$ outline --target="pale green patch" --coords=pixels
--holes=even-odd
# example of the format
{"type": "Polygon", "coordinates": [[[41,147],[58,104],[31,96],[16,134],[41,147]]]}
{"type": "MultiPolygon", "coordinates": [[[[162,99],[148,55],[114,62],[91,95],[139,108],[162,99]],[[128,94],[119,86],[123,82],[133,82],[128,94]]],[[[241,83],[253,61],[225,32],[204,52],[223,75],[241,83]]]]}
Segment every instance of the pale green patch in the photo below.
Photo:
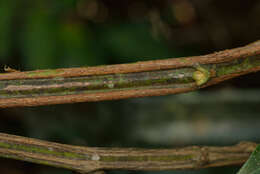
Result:
{"type": "Polygon", "coordinates": [[[27,77],[35,77],[44,76],[57,75],[63,73],[63,71],[59,70],[44,70],[40,71],[35,71],[27,72],[25,73],[29,76],[27,77]]]}
{"type": "Polygon", "coordinates": [[[196,71],[193,73],[192,77],[195,81],[198,86],[200,86],[204,84],[209,80],[210,76],[210,72],[206,69],[200,66],[201,65],[196,65],[195,67],[196,71]]]}
{"type": "Polygon", "coordinates": [[[236,64],[229,66],[225,66],[221,67],[218,69],[217,70],[217,76],[221,76],[231,74],[236,72],[245,71],[252,68],[260,65],[260,61],[259,60],[249,59],[251,58],[246,58],[242,61],[244,62],[239,63],[236,59],[234,62],[236,64]]]}
{"type": "Polygon", "coordinates": [[[110,88],[114,88],[114,86],[113,82],[109,83],[106,85],[110,88]]]}
{"type": "Polygon", "coordinates": [[[129,161],[134,162],[134,161],[139,162],[147,162],[149,161],[154,162],[158,161],[159,162],[167,162],[178,161],[189,160],[193,159],[193,156],[191,155],[169,155],[167,156],[102,156],[100,160],[100,161],[109,162],[120,162],[125,161],[125,162],[129,161]]]}
{"type": "Polygon", "coordinates": [[[88,156],[72,152],[63,152],[57,151],[54,149],[50,148],[46,148],[34,146],[30,146],[18,144],[11,144],[4,142],[0,142],[0,148],[10,149],[22,151],[33,153],[38,153],[48,155],[52,155],[62,157],[76,159],[84,159],[88,160],[89,158],[88,156]]]}
{"type": "Polygon", "coordinates": [[[189,63],[189,60],[186,58],[180,58],[180,61],[184,63],[189,63]]]}

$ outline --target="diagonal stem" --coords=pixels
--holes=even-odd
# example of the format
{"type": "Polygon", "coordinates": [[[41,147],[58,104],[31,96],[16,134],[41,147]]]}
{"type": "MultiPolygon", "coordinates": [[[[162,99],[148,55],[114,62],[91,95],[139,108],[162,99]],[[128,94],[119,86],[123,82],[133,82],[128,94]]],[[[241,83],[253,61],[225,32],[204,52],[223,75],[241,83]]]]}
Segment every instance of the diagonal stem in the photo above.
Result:
{"type": "Polygon", "coordinates": [[[105,66],[75,68],[48,70],[40,70],[24,72],[12,72],[0,74],[0,108],[24,106],[33,106],[68,103],[109,100],[121,99],[135,97],[155,96],[173,94],[187,92],[219,83],[225,80],[260,70],[260,40],[246,46],[202,56],[180,58],[132,63],[132,64],[109,65],[105,66]]]}

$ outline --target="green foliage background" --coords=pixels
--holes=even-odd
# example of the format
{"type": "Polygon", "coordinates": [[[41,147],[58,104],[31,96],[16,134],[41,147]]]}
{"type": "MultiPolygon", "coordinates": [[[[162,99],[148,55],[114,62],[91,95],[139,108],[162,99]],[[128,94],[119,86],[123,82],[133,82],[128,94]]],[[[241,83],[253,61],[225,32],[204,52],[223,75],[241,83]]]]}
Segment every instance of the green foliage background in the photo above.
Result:
{"type": "MultiPolygon", "coordinates": [[[[200,3],[194,0],[163,1],[153,0],[65,0],[61,1],[39,0],[0,0],[0,71],[6,65],[22,71],[28,70],[88,66],[123,63],[183,56],[199,55],[219,50],[240,46],[259,39],[260,33],[260,3],[256,0],[250,2],[231,0],[227,2],[214,0],[207,0],[200,3]]],[[[19,108],[0,110],[0,131],[8,133],[75,145],[117,147],[156,147],[160,148],[190,145],[227,145],[236,143],[242,140],[259,141],[260,135],[256,130],[259,126],[259,94],[258,89],[260,85],[259,74],[256,74],[227,82],[221,85],[185,95],[93,103],[86,103],[28,108],[19,108]]],[[[12,160],[0,159],[0,171],[4,173],[51,173],[56,174],[73,172],[12,160]]],[[[224,167],[197,171],[155,172],[137,172],[141,173],[163,173],[186,174],[205,173],[236,173],[239,167],[224,167]]],[[[108,173],[138,173],[125,171],[112,171],[108,173]]]]}
{"type": "Polygon", "coordinates": [[[1,31],[0,50],[0,61],[4,64],[9,64],[23,70],[83,66],[89,66],[113,63],[131,62],[156,58],[163,58],[173,56],[177,56],[174,51],[169,49],[166,43],[159,39],[155,40],[149,31],[149,24],[144,19],[138,23],[126,20],[118,21],[110,20],[107,24],[106,21],[95,23],[95,21],[86,19],[78,14],[77,9],[77,5],[83,3],[87,6],[87,2],[80,2],[75,0],[57,1],[41,1],[23,2],[12,0],[10,1],[1,1],[0,20],[1,31]],[[19,63],[17,66],[17,60],[19,63]]]}

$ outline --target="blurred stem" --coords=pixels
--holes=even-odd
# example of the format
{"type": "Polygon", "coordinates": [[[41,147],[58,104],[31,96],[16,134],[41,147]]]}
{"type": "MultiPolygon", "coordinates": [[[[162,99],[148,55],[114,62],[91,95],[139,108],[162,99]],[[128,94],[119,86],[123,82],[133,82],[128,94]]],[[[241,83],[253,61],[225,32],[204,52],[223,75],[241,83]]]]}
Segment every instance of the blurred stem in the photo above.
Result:
{"type": "Polygon", "coordinates": [[[0,108],[24,106],[34,106],[54,104],[70,103],[94,101],[111,100],[136,97],[155,96],[173,94],[187,92],[219,83],[225,80],[260,70],[260,40],[246,46],[202,56],[189,57],[161,60],[140,62],[129,64],[112,65],[93,67],[88,67],[48,70],[41,70],[22,72],[13,71],[0,74],[0,108]]]}
{"type": "Polygon", "coordinates": [[[138,170],[151,171],[166,170],[189,169],[195,169],[220,166],[235,165],[244,163],[257,146],[255,143],[249,142],[244,142],[233,146],[217,147],[203,146],[205,147],[194,146],[175,149],[147,149],[125,148],[98,148],[74,146],[55,143],[28,138],[6,134],[0,133],[0,157],[9,158],[35,163],[68,169],[82,173],[84,173],[107,170],[138,170]]]}

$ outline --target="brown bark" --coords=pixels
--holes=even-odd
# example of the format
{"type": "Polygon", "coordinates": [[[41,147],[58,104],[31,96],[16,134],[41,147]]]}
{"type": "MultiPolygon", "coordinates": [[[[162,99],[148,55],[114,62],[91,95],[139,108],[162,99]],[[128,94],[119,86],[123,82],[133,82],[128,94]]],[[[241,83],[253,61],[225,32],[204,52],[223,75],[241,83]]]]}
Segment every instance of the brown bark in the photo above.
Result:
{"type": "Polygon", "coordinates": [[[255,143],[245,142],[232,146],[217,147],[211,146],[202,146],[204,147],[195,146],[171,149],[148,149],[126,148],[98,148],[74,146],[55,143],[17,136],[0,133],[0,157],[11,158],[36,163],[57,167],[69,169],[82,173],[106,170],[143,170],[147,171],[170,170],[196,169],[220,166],[243,164],[246,161],[257,145],[255,143]]]}
{"type": "MultiPolygon", "coordinates": [[[[210,72],[210,76],[206,83],[200,86],[197,85],[194,80],[189,80],[185,83],[176,82],[176,83],[158,85],[154,84],[144,86],[130,87],[126,86],[131,84],[127,78],[123,79],[127,82],[124,88],[119,87],[111,90],[106,89],[78,92],[75,88],[74,93],[59,93],[49,94],[44,91],[42,93],[35,95],[29,92],[27,95],[20,97],[12,96],[8,96],[9,92],[7,91],[7,97],[3,98],[0,97],[0,108],[43,105],[69,103],[109,100],[113,100],[138,97],[155,96],[173,94],[187,92],[213,85],[232,78],[260,70],[260,40],[246,46],[202,56],[175,58],[163,60],[140,62],[128,64],[112,65],[93,67],[74,68],[50,70],[40,70],[24,72],[16,72],[0,74],[0,83],[5,80],[9,82],[32,79],[32,83],[36,83],[41,79],[56,79],[69,81],[76,77],[85,77],[98,78],[102,77],[106,78],[106,75],[111,75],[111,77],[123,74],[129,75],[134,74],[134,78],[137,80],[142,76],[138,75],[144,72],[149,72],[153,73],[165,71],[180,71],[185,78],[191,78],[191,74],[195,72],[196,70],[195,66],[199,64],[205,68],[210,72]]],[[[29,87],[28,86],[10,85],[0,89],[0,92],[7,89],[17,90],[19,92],[29,87]]],[[[64,88],[72,90],[76,87],[71,82],[67,84],[63,83],[64,88]]],[[[38,89],[48,89],[48,86],[37,86],[38,89]]],[[[142,82],[147,84],[151,77],[147,76],[148,80],[142,82]]],[[[51,88],[58,87],[58,84],[53,84],[51,88]]],[[[107,85],[107,82],[103,82],[102,85],[107,85]]],[[[180,76],[178,80],[182,80],[180,76]]],[[[35,90],[32,87],[32,92],[35,90]]],[[[115,84],[119,83],[117,80],[115,84]]]]}

